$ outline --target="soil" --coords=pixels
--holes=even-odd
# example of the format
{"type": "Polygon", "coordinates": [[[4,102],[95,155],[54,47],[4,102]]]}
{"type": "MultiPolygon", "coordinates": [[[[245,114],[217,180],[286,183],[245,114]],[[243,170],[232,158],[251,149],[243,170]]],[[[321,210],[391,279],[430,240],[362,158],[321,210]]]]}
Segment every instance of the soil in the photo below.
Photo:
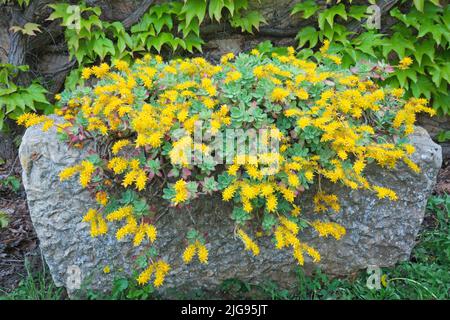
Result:
{"type": "MultiPolygon", "coordinates": [[[[13,191],[9,186],[2,186],[0,183],[0,212],[8,221],[8,225],[4,228],[0,228],[0,290],[8,292],[17,286],[20,280],[26,276],[25,262],[29,265],[31,270],[34,271],[42,265],[41,262],[40,252],[38,248],[38,240],[31,221],[26,201],[26,196],[22,186],[18,192],[13,191]]],[[[0,177],[13,176],[19,178],[21,169],[16,159],[0,166],[0,177]]]]}

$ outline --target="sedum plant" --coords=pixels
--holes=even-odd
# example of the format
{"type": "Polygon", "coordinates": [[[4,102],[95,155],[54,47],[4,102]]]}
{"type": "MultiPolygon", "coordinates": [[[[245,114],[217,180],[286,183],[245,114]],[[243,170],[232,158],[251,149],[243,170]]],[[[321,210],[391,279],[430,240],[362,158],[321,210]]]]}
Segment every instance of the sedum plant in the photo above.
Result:
{"type": "MultiPolygon", "coordinates": [[[[312,228],[319,237],[333,237],[338,240],[345,236],[345,228],[332,220],[326,213],[340,211],[339,198],[322,189],[320,181],[325,179],[351,189],[369,189],[381,199],[397,200],[397,193],[384,186],[370,184],[363,174],[367,164],[374,163],[387,170],[404,161],[416,173],[421,169],[408,157],[415,151],[407,136],[413,132],[416,112],[425,112],[432,115],[436,112],[429,108],[425,99],[403,99],[404,90],[379,86],[371,80],[373,67],[364,65],[352,70],[342,67],[340,57],[328,52],[329,43],[325,42],[314,61],[299,59],[293,48],[288,48],[285,55],[275,53],[267,54],[254,49],[250,54],[224,55],[218,65],[212,65],[202,58],[176,59],[165,63],[160,56],[145,55],[131,66],[126,62],[118,60],[111,65],[105,64],[83,69],[82,77],[96,83],[91,87],[84,86],[59,95],[59,114],[64,121],[28,113],[18,118],[18,123],[27,126],[44,123],[44,131],[55,125],[60,135],[72,148],[87,148],[93,151],[80,163],[59,173],[61,181],[77,178],[82,186],[89,189],[98,205],[87,212],[82,221],[90,225],[92,237],[102,236],[114,228],[117,240],[127,239],[135,246],[143,246],[137,279],[140,284],[152,283],[158,288],[171,268],[152,245],[157,239],[156,221],[164,214],[164,208],[155,209],[148,202],[166,201],[167,206],[181,207],[198,198],[211,194],[219,194],[223,201],[234,203],[231,219],[236,223],[235,237],[242,240],[244,249],[255,256],[261,253],[255,235],[273,237],[276,248],[290,250],[296,262],[303,266],[306,255],[316,262],[320,261],[320,252],[300,239],[304,228],[312,228]],[[302,212],[299,195],[316,183],[318,192],[313,199],[316,213],[311,220],[302,212]],[[252,228],[257,223],[260,227],[252,228]]],[[[207,237],[196,229],[186,230],[187,247],[179,258],[187,263],[208,263],[207,237]]],[[[408,68],[409,61],[404,61],[401,67],[408,68]]]]}

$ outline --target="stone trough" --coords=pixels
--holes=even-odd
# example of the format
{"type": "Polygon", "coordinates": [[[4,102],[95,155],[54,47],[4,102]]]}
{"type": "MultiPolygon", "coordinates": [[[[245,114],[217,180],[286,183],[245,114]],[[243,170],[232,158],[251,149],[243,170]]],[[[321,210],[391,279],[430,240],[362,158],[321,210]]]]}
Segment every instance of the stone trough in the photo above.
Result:
{"type": "MultiPolygon", "coordinates": [[[[88,192],[81,188],[76,178],[63,183],[59,181],[58,174],[64,168],[80,161],[86,154],[86,150],[69,149],[66,144],[58,140],[55,129],[44,132],[37,126],[28,129],[23,138],[19,153],[23,171],[23,181],[27,196],[30,213],[39,240],[41,249],[56,285],[67,287],[69,294],[73,296],[77,288],[77,279],[97,290],[106,291],[111,289],[113,278],[123,270],[127,272],[132,268],[134,251],[130,242],[117,242],[112,232],[101,238],[90,238],[89,226],[81,221],[86,211],[95,205],[88,192]],[[112,270],[106,275],[102,270],[107,265],[112,270]]],[[[323,260],[317,265],[306,259],[304,268],[309,272],[318,266],[328,274],[339,275],[350,274],[370,266],[390,266],[409,257],[424,216],[427,199],[432,191],[442,160],[441,147],[433,142],[425,130],[418,126],[410,141],[417,148],[413,158],[423,171],[417,175],[401,163],[395,170],[384,170],[375,165],[368,165],[365,174],[370,182],[393,189],[398,195],[399,201],[380,200],[372,193],[360,190],[356,191],[337,185],[322,185],[323,190],[337,194],[341,203],[341,212],[332,216],[333,220],[345,226],[347,233],[341,240],[318,238],[317,234],[306,232],[300,236],[303,240],[320,251],[323,260]]],[[[271,279],[283,287],[290,288],[295,284],[295,263],[289,250],[276,250],[270,238],[264,237],[257,239],[262,252],[256,257],[243,250],[243,243],[233,236],[233,223],[230,217],[231,208],[216,197],[197,199],[188,209],[171,209],[157,222],[158,236],[156,243],[159,253],[172,267],[161,293],[173,291],[181,292],[192,289],[213,289],[224,280],[234,278],[256,283],[271,279]],[[194,262],[187,266],[182,263],[181,254],[185,246],[186,229],[194,225],[197,230],[207,233],[207,246],[210,251],[208,266],[194,262]]],[[[300,199],[302,214],[311,215],[313,190],[303,193],[300,199]]]]}

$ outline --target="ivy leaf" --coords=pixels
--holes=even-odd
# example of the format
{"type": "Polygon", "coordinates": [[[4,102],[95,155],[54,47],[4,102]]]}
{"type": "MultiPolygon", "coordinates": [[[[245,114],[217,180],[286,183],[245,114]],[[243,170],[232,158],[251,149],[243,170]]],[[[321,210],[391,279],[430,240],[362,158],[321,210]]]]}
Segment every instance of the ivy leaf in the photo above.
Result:
{"type": "Polygon", "coordinates": [[[186,0],[183,7],[180,13],[184,13],[186,18],[186,24],[189,25],[191,21],[194,17],[197,17],[200,25],[203,20],[206,12],[206,0],[186,0]]]}
{"type": "Polygon", "coordinates": [[[435,87],[433,83],[429,78],[428,76],[420,75],[417,80],[417,82],[415,82],[411,83],[410,89],[415,97],[425,96],[428,99],[432,98],[431,97],[431,93],[435,92],[435,87]]]}
{"type": "Polygon", "coordinates": [[[395,8],[390,11],[390,15],[400,21],[407,26],[407,27],[412,26],[417,29],[419,29],[420,25],[418,19],[418,15],[413,12],[410,12],[407,14],[402,13],[399,9],[400,8],[395,8]]]}
{"type": "Polygon", "coordinates": [[[307,1],[296,3],[291,12],[291,16],[299,12],[303,12],[302,17],[302,18],[307,19],[316,13],[319,8],[320,8],[316,3],[315,1],[311,0],[307,0],[307,1]]]}
{"type": "Polygon", "coordinates": [[[173,34],[165,32],[162,32],[157,36],[150,39],[147,43],[147,45],[149,49],[152,47],[156,49],[159,53],[161,51],[161,47],[165,44],[169,44],[173,47],[171,48],[174,49],[174,41],[173,43],[174,38],[173,34]]]}
{"type": "Polygon", "coordinates": [[[408,68],[410,69],[402,70],[397,70],[395,74],[398,80],[401,87],[408,89],[409,88],[408,79],[407,81],[408,78],[415,82],[417,82],[417,72],[412,68],[408,68]]]}
{"type": "Polygon", "coordinates": [[[434,24],[432,20],[433,19],[426,19],[422,21],[421,20],[420,28],[417,37],[421,38],[430,33],[438,45],[440,45],[443,33],[444,33],[444,28],[438,24],[434,24]]]}
{"type": "Polygon", "coordinates": [[[23,34],[31,36],[35,36],[37,34],[34,32],[41,32],[41,30],[39,28],[40,25],[35,23],[29,23],[31,22],[27,23],[22,27],[18,26],[13,26],[9,29],[15,33],[17,32],[21,32],[23,34]]]}
{"type": "Polygon", "coordinates": [[[180,21],[178,25],[178,29],[179,33],[181,30],[183,34],[184,39],[185,38],[191,33],[193,33],[199,37],[200,35],[200,28],[199,23],[197,18],[193,18],[188,26],[186,23],[186,21],[180,21]]]}
{"type": "Polygon", "coordinates": [[[349,12],[348,11],[348,16],[353,18],[359,21],[367,16],[367,6],[361,5],[353,5],[352,7],[351,5],[349,12]]]}
{"type": "Polygon", "coordinates": [[[341,2],[339,5],[337,5],[333,6],[328,9],[325,10],[320,13],[318,19],[319,27],[322,31],[325,27],[325,22],[329,22],[328,23],[332,28],[334,24],[334,19],[336,15],[337,15],[344,19],[345,20],[347,20],[347,13],[345,7],[341,2]]]}
{"type": "Polygon", "coordinates": [[[252,11],[247,14],[247,15],[243,17],[239,15],[235,15],[231,20],[230,22],[233,27],[240,27],[242,32],[247,32],[253,34],[253,28],[254,28],[259,31],[259,27],[261,23],[266,23],[266,21],[259,11],[252,11]]]}
{"type": "Polygon", "coordinates": [[[423,56],[426,55],[429,57],[432,62],[434,62],[435,51],[434,42],[432,39],[428,39],[424,41],[423,41],[418,44],[416,44],[415,51],[413,51],[413,54],[415,58],[419,65],[420,66],[422,62],[423,56]]]}
{"type": "Polygon", "coordinates": [[[234,14],[235,6],[235,1],[233,0],[224,0],[224,7],[227,8],[230,13],[230,14],[233,18],[234,14]]]}
{"type": "Polygon", "coordinates": [[[450,82],[450,62],[448,62],[438,65],[434,64],[430,67],[433,68],[433,71],[429,72],[432,76],[432,80],[438,87],[441,85],[442,79],[445,79],[449,84],[450,82]]]}
{"type": "Polygon", "coordinates": [[[317,43],[318,41],[319,33],[314,27],[310,26],[303,28],[297,33],[296,38],[299,42],[298,48],[304,47],[303,46],[307,43],[305,42],[309,42],[309,48],[310,48],[314,47],[317,43]]]}
{"type": "Polygon", "coordinates": [[[355,48],[362,52],[367,54],[375,58],[377,57],[373,49],[382,46],[384,43],[382,34],[371,32],[365,32],[360,34],[356,39],[355,37],[355,48]]]}
{"type": "Polygon", "coordinates": [[[54,10],[46,20],[55,20],[61,18],[63,18],[63,20],[67,19],[69,15],[68,14],[68,10],[69,4],[65,3],[62,3],[58,4],[50,4],[47,6],[51,8],[54,10]]]}
{"type": "Polygon", "coordinates": [[[156,33],[159,34],[163,27],[166,26],[170,31],[173,27],[173,23],[171,15],[163,15],[161,18],[153,20],[153,23],[156,33]]]}
{"type": "Polygon", "coordinates": [[[194,48],[198,50],[200,52],[202,52],[202,44],[204,43],[202,39],[198,36],[193,34],[189,34],[184,40],[185,44],[185,49],[192,53],[194,48]]]}
{"type": "Polygon", "coordinates": [[[425,0],[413,0],[413,2],[418,11],[423,12],[425,0]]]}
{"type": "Polygon", "coordinates": [[[210,0],[209,5],[208,11],[209,13],[209,17],[212,19],[216,19],[217,22],[220,22],[221,16],[221,12],[224,6],[224,0],[210,0]]]}
{"type": "Polygon", "coordinates": [[[160,19],[164,16],[163,15],[175,13],[176,9],[175,7],[171,7],[171,3],[160,3],[162,4],[155,5],[150,7],[149,11],[148,11],[150,15],[156,15],[157,20],[158,19],[160,19]]]}
{"type": "Polygon", "coordinates": [[[112,55],[114,55],[115,51],[114,45],[112,41],[109,39],[105,37],[106,38],[101,38],[96,40],[96,44],[93,48],[94,52],[98,54],[99,57],[103,60],[108,53],[112,55]]]}
{"type": "Polygon", "coordinates": [[[384,41],[385,42],[383,46],[383,56],[387,57],[391,51],[395,51],[401,60],[405,55],[405,51],[406,49],[410,49],[412,51],[416,50],[415,49],[414,45],[411,39],[403,37],[403,35],[399,32],[395,32],[391,38],[384,41]]]}

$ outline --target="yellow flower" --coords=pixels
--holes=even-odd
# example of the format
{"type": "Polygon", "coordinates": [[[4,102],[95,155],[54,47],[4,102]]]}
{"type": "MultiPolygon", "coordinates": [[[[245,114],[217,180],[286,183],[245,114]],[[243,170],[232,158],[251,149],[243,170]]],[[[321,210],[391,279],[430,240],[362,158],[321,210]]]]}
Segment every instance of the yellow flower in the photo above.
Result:
{"type": "Polygon", "coordinates": [[[276,211],[278,203],[277,198],[275,195],[271,195],[267,197],[266,203],[266,207],[269,212],[272,212],[276,211]]]}
{"type": "Polygon", "coordinates": [[[299,126],[302,130],[303,129],[307,126],[311,124],[311,119],[307,117],[303,117],[297,120],[297,122],[298,128],[299,126]]]}
{"type": "Polygon", "coordinates": [[[224,201],[228,201],[233,198],[234,195],[237,189],[237,186],[233,185],[231,185],[224,189],[224,191],[222,193],[222,197],[224,201]]]}
{"type": "Polygon", "coordinates": [[[326,41],[325,39],[321,48],[320,47],[320,52],[323,54],[327,52],[329,48],[330,44],[330,42],[327,38],[326,41]]]}
{"type": "Polygon", "coordinates": [[[120,140],[117,140],[119,141],[115,142],[112,148],[112,153],[115,155],[123,148],[129,145],[131,141],[124,139],[120,140]]]}
{"type": "Polygon", "coordinates": [[[232,71],[228,72],[224,81],[225,84],[239,80],[242,76],[240,72],[238,71],[232,71]]]}
{"type": "Polygon", "coordinates": [[[138,284],[143,285],[147,284],[149,281],[154,270],[154,265],[152,264],[142,272],[140,274],[137,279],[138,284]]]}
{"type": "Polygon", "coordinates": [[[256,256],[259,255],[260,251],[259,247],[258,246],[242,229],[238,229],[237,232],[238,235],[242,240],[245,246],[245,250],[251,251],[255,257],[256,256]]]}
{"type": "Polygon", "coordinates": [[[114,171],[115,174],[120,174],[124,172],[127,168],[128,166],[128,162],[126,159],[119,157],[113,157],[108,163],[108,167],[109,169],[114,171]]]}
{"type": "Polygon", "coordinates": [[[345,228],[338,224],[333,222],[324,222],[317,220],[311,223],[311,224],[321,237],[325,237],[329,235],[333,236],[334,238],[338,240],[342,238],[346,233],[346,232],[345,228]]]}
{"type": "Polygon", "coordinates": [[[235,58],[233,57],[235,57],[233,53],[228,53],[224,55],[223,55],[220,60],[221,64],[225,64],[229,61],[233,59],[235,58]]]}
{"type": "Polygon", "coordinates": [[[289,94],[289,91],[283,88],[277,87],[275,88],[274,88],[271,94],[271,100],[273,101],[280,102],[284,100],[289,94]]]}
{"type": "Polygon", "coordinates": [[[130,205],[122,207],[121,207],[110,213],[106,216],[106,219],[109,221],[116,221],[121,220],[129,216],[133,213],[133,207],[130,205]]]}
{"type": "Polygon", "coordinates": [[[250,53],[253,55],[257,56],[261,53],[256,49],[252,49],[250,53]]]}
{"type": "Polygon", "coordinates": [[[187,184],[182,178],[175,183],[174,188],[176,194],[172,201],[174,204],[178,204],[182,202],[184,202],[188,200],[188,191],[186,186],[187,184]]]}
{"type": "Polygon", "coordinates": [[[103,272],[106,274],[110,273],[111,270],[109,266],[105,266],[103,269],[103,272]]]}
{"type": "Polygon", "coordinates": [[[387,188],[376,186],[373,187],[373,188],[377,193],[378,198],[381,199],[386,198],[386,197],[394,201],[397,200],[398,200],[398,198],[396,194],[393,190],[387,188]]]}
{"type": "Polygon", "coordinates": [[[94,165],[89,161],[85,160],[81,162],[80,177],[79,179],[82,186],[83,187],[87,187],[87,186],[91,180],[92,174],[94,173],[95,169],[94,165]]]}
{"type": "Polygon", "coordinates": [[[82,69],[82,78],[85,79],[89,79],[93,73],[93,72],[89,67],[88,69],[87,67],[82,69]]]}
{"type": "Polygon", "coordinates": [[[195,243],[195,245],[198,251],[198,255],[199,261],[203,264],[207,264],[208,262],[208,254],[209,256],[208,250],[205,245],[204,245],[197,240],[195,243]]]}
{"type": "Polygon", "coordinates": [[[153,225],[147,224],[145,230],[147,236],[151,243],[152,243],[156,240],[157,234],[157,230],[155,226],[153,225]]]}
{"type": "Polygon", "coordinates": [[[81,170],[83,168],[79,165],[75,165],[75,166],[65,168],[59,173],[59,177],[61,182],[69,179],[81,170]]]}
{"type": "Polygon", "coordinates": [[[120,71],[128,71],[129,69],[129,65],[126,61],[120,60],[116,60],[115,63],[115,68],[120,71]]]}
{"type": "Polygon", "coordinates": [[[195,255],[197,248],[195,244],[191,244],[184,250],[183,255],[183,260],[185,264],[189,264],[192,260],[195,255]]]}
{"type": "Polygon", "coordinates": [[[364,159],[359,159],[353,164],[353,168],[356,174],[360,175],[364,169],[366,165],[364,161],[364,159]]]}
{"type": "Polygon", "coordinates": [[[97,203],[105,207],[108,202],[108,194],[104,191],[100,191],[96,193],[96,199],[97,203]]]}
{"type": "Polygon", "coordinates": [[[139,191],[140,191],[144,190],[146,185],[147,179],[147,175],[145,171],[143,170],[139,170],[135,180],[136,189],[139,191]]]}
{"type": "Polygon", "coordinates": [[[409,68],[409,67],[413,62],[413,60],[409,57],[405,57],[399,61],[399,66],[398,64],[399,69],[400,69],[404,70],[409,68]]]}
{"type": "Polygon", "coordinates": [[[107,63],[103,63],[99,66],[95,66],[91,69],[93,74],[98,78],[102,78],[109,72],[110,68],[107,63]]]}
{"type": "Polygon", "coordinates": [[[289,173],[288,176],[288,182],[290,186],[294,187],[294,188],[299,186],[300,185],[300,181],[297,175],[292,173],[289,173]]]}

